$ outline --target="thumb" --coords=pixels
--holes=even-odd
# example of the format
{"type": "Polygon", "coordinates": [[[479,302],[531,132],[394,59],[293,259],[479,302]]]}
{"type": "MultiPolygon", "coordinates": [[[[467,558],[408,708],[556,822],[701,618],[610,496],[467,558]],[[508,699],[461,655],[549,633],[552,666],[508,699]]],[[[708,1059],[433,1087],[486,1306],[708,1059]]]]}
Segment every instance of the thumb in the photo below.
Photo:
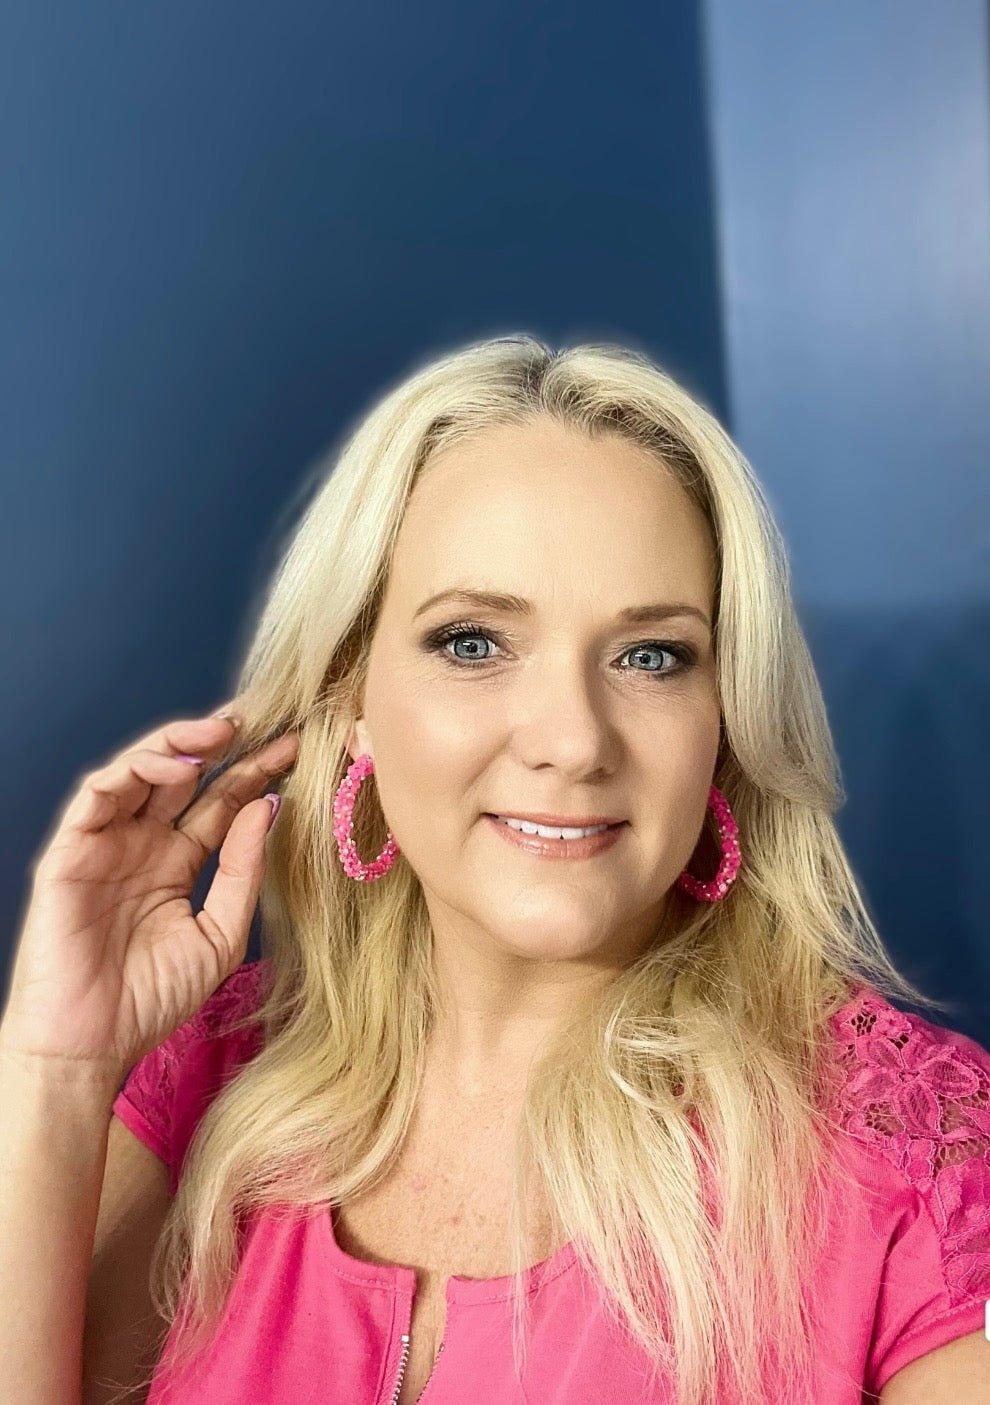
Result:
{"type": "Polygon", "coordinates": [[[278,812],[282,797],[273,792],[244,806],[235,818],[219,851],[217,870],[202,907],[213,927],[223,935],[232,954],[241,951],[246,943],[264,875],[266,859],[266,838],[278,812]]]}

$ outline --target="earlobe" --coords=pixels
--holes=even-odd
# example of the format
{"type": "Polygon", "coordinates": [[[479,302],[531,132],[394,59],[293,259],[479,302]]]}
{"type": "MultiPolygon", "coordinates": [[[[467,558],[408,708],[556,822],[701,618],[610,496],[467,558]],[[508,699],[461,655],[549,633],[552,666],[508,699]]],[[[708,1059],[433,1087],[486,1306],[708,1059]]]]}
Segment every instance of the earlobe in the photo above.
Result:
{"type": "Polygon", "coordinates": [[[365,734],[366,729],[361,719],[355,722],[348,740],[347,748],[352,762],[360,756],[371,752],[370,744],[367,740],[365,734]]]}

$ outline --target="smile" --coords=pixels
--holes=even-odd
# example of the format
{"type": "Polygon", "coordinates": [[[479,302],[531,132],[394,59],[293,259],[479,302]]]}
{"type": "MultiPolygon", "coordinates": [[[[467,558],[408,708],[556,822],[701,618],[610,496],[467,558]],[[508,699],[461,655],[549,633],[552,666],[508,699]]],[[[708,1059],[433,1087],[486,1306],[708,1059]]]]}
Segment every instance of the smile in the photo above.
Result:
{"type": "Polygon", "coordinates": [[[505,841],[539,857],[581,859],[601,853],[616,844],[627,822],[608,826],[593,826],[586,829],[557,828],[516,820],[508,820],[487,813],[484,818],[505,841]]]}

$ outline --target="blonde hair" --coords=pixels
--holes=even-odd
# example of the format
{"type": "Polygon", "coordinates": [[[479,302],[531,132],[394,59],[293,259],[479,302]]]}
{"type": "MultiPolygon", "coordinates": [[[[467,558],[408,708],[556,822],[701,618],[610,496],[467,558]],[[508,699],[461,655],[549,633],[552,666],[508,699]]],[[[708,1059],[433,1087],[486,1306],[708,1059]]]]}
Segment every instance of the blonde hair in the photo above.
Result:
{"type": "MultiPolygon", "coordinates": [[[[385,879],[364,885],[345,876],[337,857],[329,802],[351,760],[346,747],[362,696],[368,650],[405,501],[431,454],[494,426],[545,416],[595,438],[616,433],[653,452],[661,472],[673,472],[706,516],[717,551],[716,661],[724,734],[714,777],[739,823],[743,866],[724,900],[703,904],[674,889],[654,944],[601,995],[586,1019],[564,1033],[532,1074],[516,1139],[510,1249],[515,1274],[530,1263],[521,1210],[530,1176],[535,1176],[579,1257],[605,1289],[604,1306],[675,1383],[678,1405],[709,1405],[729,1386],[755,1400],[765,1371],[780,1383],[777,1398],[804,1399],[815,1335],[804,1292],[826,1229],[826,1177],[833,1163],[828,1019],[863,981],[889,997],[942,1010],[894,968],[870,917],[832,819],[844,798],[819,683],[793,607],[785,548],[749,464],[711,413],[638,350],[589,343],[555,352],[524,334],[483,341],[435,359],[389,390],[305,483],[306,504],[260,606],[236,686],[245,714],[239,751],[291,727],[301,729],[298,759],[284,786],[283,814],[273,832],[262,897],[263,950],[272,974],[258,1011],[264,1042],[211,1103],[197,1128],[152,1264],[152,1298],[167,1327],[184,1311],[169,1353],[172,1370],[192,1360],[217,1327],[238,1262],[238,1217],[277,1201],[321,1209],[355,1195],[385,1173],[409,1126],[437,996],[431,964],[431,930],[419,880],[401,854],[385,879]],[[717,1186],[718,1215],[710,1215],[704,1182],[717,1186]]],[[[382,849],[388,825],[368,784],[355,814],[355,838],[365,859],[382,849]]],[[[517,1369],[525,1363],[524,1302],[516,1293],[512,1341],[517,1369]]]]}

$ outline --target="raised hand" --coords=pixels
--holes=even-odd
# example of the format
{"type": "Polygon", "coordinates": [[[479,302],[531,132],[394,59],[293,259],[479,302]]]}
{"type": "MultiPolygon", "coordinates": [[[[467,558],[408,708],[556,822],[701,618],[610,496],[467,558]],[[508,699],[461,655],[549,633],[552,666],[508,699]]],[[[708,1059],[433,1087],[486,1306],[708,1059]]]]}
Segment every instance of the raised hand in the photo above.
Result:
{"type": "Polygon", "coordinates": [[[61,812],[49,842],[34,866],[31,896],[16,947],[8,998],[0,1024],[0,1046],[23,1056],[85,1061],[119,1076],[194,1014],[221,982],[242,962],[265,868],[267,834],[274,815],[266,793],[297,758],[299,732],[288,732],[235,762],[190,803],[204,768],[220,762],[236,737],[236,724],[216,714],[199,719],[170,721],[111,758],[105,765],[87,775],[61,812]],[[219,865],[201,912],[194,913],[189,899],[205,861],[219,846],[219,865]]]}

